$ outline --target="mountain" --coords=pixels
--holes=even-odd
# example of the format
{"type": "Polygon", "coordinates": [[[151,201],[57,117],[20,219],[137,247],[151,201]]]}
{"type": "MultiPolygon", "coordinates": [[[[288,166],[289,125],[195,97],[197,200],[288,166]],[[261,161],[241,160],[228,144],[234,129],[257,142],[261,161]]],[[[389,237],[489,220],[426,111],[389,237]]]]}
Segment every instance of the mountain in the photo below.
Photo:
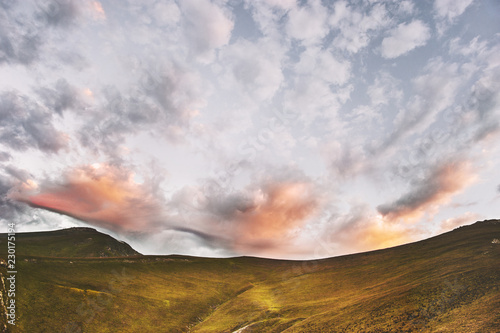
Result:
{"type": "MultiPolygon", "coordinates": [[[[22,233],[16,233],[16,255],[43,257],[119,257],[140,255],[140,253],[134,250],[131,246],[108,235],[99,232],[92,228],[78,227],[53,231],[22,233]]],[[[0,255],[5,256],[7,251],[7,234],[0,234],[0,255]]]]}
{"type": "MultiPolygon", "coordinates": [[[[459,228],[429,239],[388,249],[312,261],[293,261],[243,257],[222,259],[181,256],[140,256],[104,258],[89,258],[21,257],[17,264],[17,326],[5,326],[12,332],[314,332],[500,332],[500,220],[490,220],[459,228]]],[[[44,234],[39,241],[40,245],[48,241],[44,234]]],[[[1,267],[5,287],[6,268],[1,267]]],[[[4,287],[2,293],[3,304],[7,304],[4,287]]],[[[58,253],[72,252],[61,248],[58,253]]],[[[71,242],[60,242],[67,247],[71,242]]]]}

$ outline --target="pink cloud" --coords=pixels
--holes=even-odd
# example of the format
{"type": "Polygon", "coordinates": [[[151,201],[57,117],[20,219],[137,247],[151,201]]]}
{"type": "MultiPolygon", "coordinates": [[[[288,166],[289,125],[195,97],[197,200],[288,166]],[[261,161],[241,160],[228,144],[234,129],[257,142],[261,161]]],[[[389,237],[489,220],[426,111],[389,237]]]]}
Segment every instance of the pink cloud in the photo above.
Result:
{"type": "Polygon", "coordinates": [[[36,190],[33,186],[29,188],[19,188],[17,192],[12,192],[11,198],[28,204],[33,207],[45,209],[73,217],[91,224],[116,231],[145,231],[149,232],[160,225],[162,220],[162,212],[161,201],[149,192],[144,185],[134,182],[132,172],[122,168],[104,164],[88,166],[73,169],[66,173],[62,184],[50,184],[42,185],[36,190]]]}

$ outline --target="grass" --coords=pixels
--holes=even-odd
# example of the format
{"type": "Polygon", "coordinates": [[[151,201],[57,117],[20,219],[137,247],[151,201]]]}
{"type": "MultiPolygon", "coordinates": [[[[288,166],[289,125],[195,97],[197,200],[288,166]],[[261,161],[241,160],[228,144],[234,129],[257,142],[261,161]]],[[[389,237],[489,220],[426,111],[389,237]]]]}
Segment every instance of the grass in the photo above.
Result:
{"type": "MultiPolygon", "coordinates": [[[[500,244],[491,243],[494,238],[500,238],[500,221],[484,221],[430,239],[389,249],[313,261],[296,261],[274,260],[247,257],[220,259],[179,256],[135,256],[124,258],[98,257],[103,242],[96,242],[94,247],[82,249],[66,248],[88,237],[74,232],[61,238],[57,244],[49,243],[49,238],[32,234],[27,238],[18,237],[17,312],[17,327],[7,326],[11,332],[237,332],[378,332],[500,332],[500,244]],[[86,257],[75,257],[81,251],[86,252],[86,257]],[[29,238],[30,244],[22,245],[29,238]]],[[[5,279],[6,270],[2,267],[0,271],[5,279]]],[[[0,326],[6,322],[3,316],[0,326]]]]}
{"type": "MultiPolygon", "coordinates": [[[[16,234],[16,239],[17,253],[21,253],[27,256],[64,257],[117,257],[138,255],[140,254],[127,244],[119,241],[108,235],[99,232],[91,228],[83,228],[79,227],[53,231],[25,233],[16,234]]],[[[0,234],[0,256],[5,257],[7,250],[7,234],[0,234]]]]}

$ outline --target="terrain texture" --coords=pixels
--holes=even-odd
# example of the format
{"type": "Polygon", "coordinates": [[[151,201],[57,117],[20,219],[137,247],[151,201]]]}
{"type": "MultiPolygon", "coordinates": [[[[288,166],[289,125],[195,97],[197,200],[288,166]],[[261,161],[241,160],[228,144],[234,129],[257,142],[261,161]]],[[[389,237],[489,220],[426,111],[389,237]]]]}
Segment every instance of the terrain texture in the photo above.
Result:
{"type": "MultiPolygon", "coordinates": [[[[427,240],[382,250],[312,261],[290,261],[243,257],[219,259],[182,256],[142,256],[125,243],[89,228],[74,228],[51,232],[17,234],[16,293],[16,326],[7,325],[4,313],[0,320],[0,331],[11,332],[280,332],[500,332],[500,220],[489,220],[462,227],[427,240]]],[[[3,283],[0,287],[2,294],[1,312],[5,313],[7,270],[4,261],[0,269],[3,283]]],[[[7,259],[7,235],[0,234],[0,258],[7,259]]]]}

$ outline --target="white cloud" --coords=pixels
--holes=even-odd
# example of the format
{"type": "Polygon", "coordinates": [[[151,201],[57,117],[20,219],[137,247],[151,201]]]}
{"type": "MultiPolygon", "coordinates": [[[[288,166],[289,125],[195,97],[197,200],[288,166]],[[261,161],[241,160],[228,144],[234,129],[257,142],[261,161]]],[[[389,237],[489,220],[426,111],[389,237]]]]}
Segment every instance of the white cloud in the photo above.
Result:
{"type": "Polygon", "coordinates": [[[413,2],[405,0],[398,3],[398,10],[402,13],[406,13],[410,14],[414,12],[415,7],[413,2]]]}
{"type": "Polygon", "coordinates": [[[381,72],[375,80],[373,84],[368,87],[367,92],[370,97],[373,106],[382,105],[387,105],[391,99],[399,100],[403,95],[402,90],[398,88],[398,83],[395,78],[386,72],[381,72]]]}
{"type": "Polygon", "coordinates": [[[465,10],[472,4],[474,0],[436,0],[434,3],[434,8],[439,16],[442,18],[446,18],[450,21],[464,13],[465,10]]]}
{"type": "Polygon", "coordinates": [[[207,0],[186,0],[181,2],[183,11],[187,22],[186,33],[193,47],[193,50],[202,62],[211,62],[214,56],[213,50],[222,46],[229,42],[234,23],[231,19],[229,14],[222,8],[214,4],[207,0]]]}
{"type": "Polygon", "coordinates": [[[156,22],[159,26],[168,25],[173,25],[178,23],[180,19],[181,15],[180,9],[174,1],[167,1],[169,2],[162,1],[164,2],[159,2],[154,5],[154,7],[151,7],[151,14],[154,18],[156,22]]]}
{"type": "Polygon", "coordinates": [[[463,56],[468,56],[466,57],[475,56],[481,54],[485,54],[487,51],[487,41],[479,41],[479,37],[477,36],[471,40],[468,44],[462,43],[460,38],[455,38],[450,41],[450,47],[449,45],[450,54],[459,54],[463,56]]]}
{"type": "Polygon", "coordinates": [[[341,85],[347,82],[350,76],[350,63],[345,60],[340,60],[333,56],[333,54],[327,50],[323,51],[317,48],[310,47],[301,54],[300,60],[295,67],[296,73],[304,75],[310,74],[319,78],[329,83],[341,85]]]}
{"type": "Polygon", "coordinates": [[[462,76],[456,63],[446,63],[439,59],[432,59],[427,66],[425,73],[419,76],[414,79],[414,96],[409,102],[406,108],[402,108],[394,120],[396,129],[397,137],[406,136],[416,132],[424,130],[435,121],[436,115],[452,105],[455,99],[460,84],[468,79],[462,76]]]}
{"type": "Polygon", "coordinates": [[[295,6],[295,0],[265,0],[263,1],[254,1],[257,2],[264,2],[272,6],[285,9],[290,9],[295,6]]]}
{"type": "Polygon", "coordinates": [[[295,6],[295,0],[282,0],[284,1],[277,0],[273,1],[263,0],[246,0],[245,5],[249,7],[253,20],[261,33],[266,36],[274,36],[280,38],[281,33],[279,30],[280,22],[288,10],[295,6]]]}
{"type": "Polygon", "coordinates": [[[430,30],[421,20],[415,20],[407,24],[402,23],[390,31],[389,36],[383,39],[381,53],[384,58],[395,58],[405,54],[410,51],[418,47],[425,45],[431,34],[430,30]]]}
{"type": "Polygon", "coordinates": [[[326,21],[327,15],[327,9],[323,7],[320,0],[313,0],[306,6],[302,7],[298,7],[291,9],[288,15],[288,20],[286,28],[288,34],[293,38],[305,41],[314,41],[323,38],[329,31],[326,21]]]}
{"type": "Polygon", "coordinates": [[[221,54],[221,58],[228,72],[225,78],[225,86],[230,89],[236,85],[239,89],[240,93],[247,95],[259,101],[272,98],[279,88],[283,78],[281,63],[284,51],[282,47],[274,41],[267,39],[262,39],[254,43],[241,38],[240,40],[230,46],[221,54]]]}
{"type": "Polygon", "coordinates": [[[334,12],[329,19],[329,23],[333,30],[339,29],[341,33],[337,33],[335,38],[332,43],[334,47],[353,53],[356,53],[368,45],[373,35],[380,29],[386,26],[390,23],[385,7],[382,5],[375,5],[367,15],[359,10],[353,9],[344,1],[334,4],[334,12]]]}

